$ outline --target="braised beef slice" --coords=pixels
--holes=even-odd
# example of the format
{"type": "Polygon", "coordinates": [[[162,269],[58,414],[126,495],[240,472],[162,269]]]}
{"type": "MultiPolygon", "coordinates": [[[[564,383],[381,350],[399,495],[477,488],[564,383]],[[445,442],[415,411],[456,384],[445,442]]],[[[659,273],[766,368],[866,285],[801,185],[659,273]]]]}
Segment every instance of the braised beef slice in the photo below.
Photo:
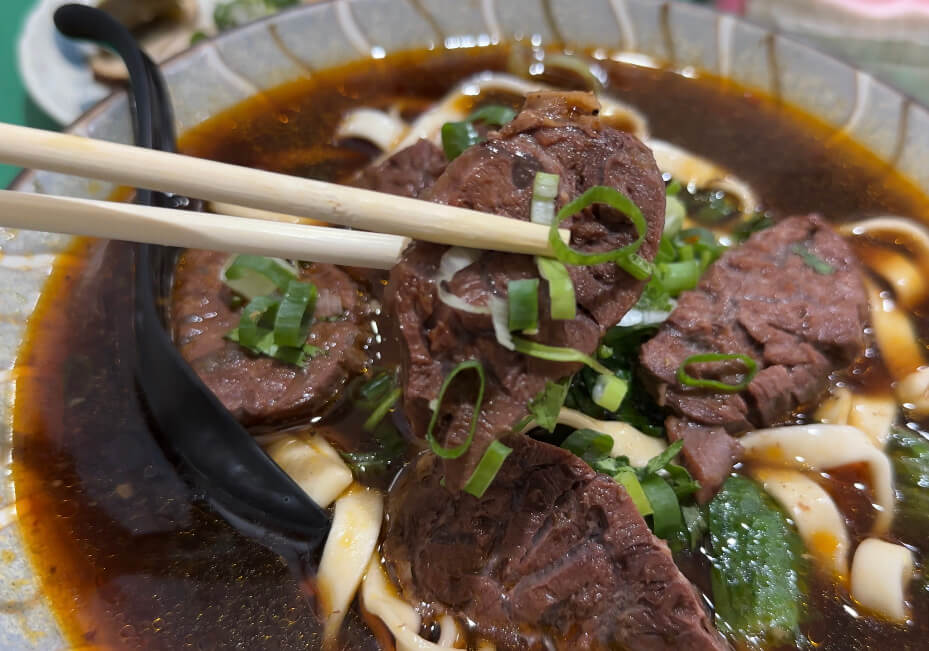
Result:
{"type": "Polygon", "coordinates": [[[415,198],[419,197],[426,188],[430,187],[447,166],[444,154],[437,146],[426,140],[421,139],[411,146],[400,151],[379,163],[371,165],[361,170],[350,180],[350,184],[375,191],[415,198]]]}
{"type": "Polygon", "coordinates": [[[371,335],[369,321],[377,306],[370,302],[365,283],[352,277],[346,269],[326,264],[312,264],[301,271],[301,279],[315,284],[319,292],[315,313],[316,320],[310,330],[308,343],[322,349],[322,353],[309,360],[302,369],[268,357],[254,355],[237,344],[224,338],[238,323],[241,311],[230,308],[233,294],[220,280],[220,270],[229,254],[189,249],[183,254],[176,270],[171,315],[174,337],[182,355],[225,406],[246,426],[275,425],[319,415],[336,399],[340,390],[352,376],[362,372],[370,360],[365,347],[371,335]]]}
{"type": "MultiPolygon", "coordinates": [[[[596,99],[589,93],[546,93],[531,94],[517,118],[483,143],[464,151],[422,196],[434,201],[528,221],[535,173],[542,171],[560,175],[558,208],[596,184],[620,189],[640,207],[649,227],[639,254],[653,260],[664,223],[664,185],[650,151],[633,136],[599,124],[596,99]]],[[[526,405],[547,383],[577,371],[578,365],[546,362],[509,351],[497,343],[490,316],[453,309],[438,299],[435,279],[441,259],[448,247],[415,241],[392,271],[387,291],[387,306],[396,319],[405,351],[404,407],[415,435],[424,436],[432,413],[428,403],[436,397],[446,375],[460,362],[477,358],[486,370],[488,383],[475,439],[465,456],[446,465],[449,485],[460,488],[492,440],[508,432],[527,413],[526,405]]],[[[577,318],[566,322],[549,319],[548,285],[543,281],[539,290],[540,330],[533,340],[592,353],[605,329],[615,324],[636,301],[644,286],[613,263],[587,267],[569,267],[579,306],[577,318]]],[[[455,274],[447,289],[474,306],[487,306],[492,296],[505,300],[509,280],[540,276],[531,256],[485,252],[478,261],[455,274]]],[[[586,252],[609,251],[632,242],[637,235],[629,220],[617,211],[597,204],[564,222],[571,230],[572,246],[586,252]]],[[[438,440],[448,446],[461,444],[466,438],[478,382],[475,375],[461,375],[443,401],[436,431],[438,440]]]]}
{"type": "MultiPolygon", "coordinates": [[[[729,436],[785,421],[793,411],[816,400],[827,387],[829,373],[848,366],[863,352],[867,302],[857,262],[846,242],[820,217],[810,216],[785,219],[772,228],[754,234],[747,242],[723,255],[704,275],[696,289],[682,294],[676,307],[657,335],[642,347],[640,355],[643,378],[658,401],[676,414],[666,422],[670,440],[685,440],[683,456],[691,471],[704,484],[698,497],[704,501],[713,495],[738,456],[739,445],[729,436]],[[676,378],[678,367],[691,355],[710,352],[746,354],[756,361],[759,371],[745,390],[734,393],[684,386],[676,378]],[[827,274],[815,259],[832,267],[827,274]]],[[[734,385],[741,380],[744,367],[740,362],[693,364],[687,370],[691,376],[712,378],[734,385]]]]}
{"type": "Polygon", "coordinates": [[[481,500],[442,486],[442,466],[433,455],[423,455],[414,461],[396,483],[388,498],[388,527],[383,553],[408,602],[438,604],[452,614],[473,621],[478,636],[494,641],[499,649],[689,649],[725,649],[726,644],[714,629],[694,589],[677,568],[665,543],[653,535],[623,487],[565,450],[517,434],[504,441],[514,449],[481,500]]]}

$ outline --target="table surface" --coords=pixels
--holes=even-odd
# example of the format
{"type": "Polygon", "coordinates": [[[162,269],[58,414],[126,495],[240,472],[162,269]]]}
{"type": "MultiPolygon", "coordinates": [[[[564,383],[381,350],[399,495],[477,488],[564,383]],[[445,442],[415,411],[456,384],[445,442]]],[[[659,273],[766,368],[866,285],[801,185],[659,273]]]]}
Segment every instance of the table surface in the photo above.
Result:
{"type": "MultiPolygon", "coordinates": [[[[17,67],[16,48],[16,40],[26,14],[35,0],[0,0],[0,121],[51,129],[58,127],[29,98],[19,78],[17,67]]],[[[5,187],[19,170],[0,164],[0,188],[5,187]]]]}

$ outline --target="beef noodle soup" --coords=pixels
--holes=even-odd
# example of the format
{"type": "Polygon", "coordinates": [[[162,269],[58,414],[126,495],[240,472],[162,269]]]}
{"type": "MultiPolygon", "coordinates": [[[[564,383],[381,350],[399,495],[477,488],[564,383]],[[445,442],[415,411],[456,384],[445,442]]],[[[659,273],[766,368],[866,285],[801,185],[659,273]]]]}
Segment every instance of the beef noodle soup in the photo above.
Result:
{"type": "Polygon", "coordinates": [[[14,474],[23,528],[46,591],[75,645],[136,648],[531,649],[917,648],[929,633],[929,589],[924,571],[929,529],[929,406],[925,348],[929,238],[917,220],[929,216],[929,201],[856,144],[778,102],[714,78],[631,65],[607,57],[513,48],[407,54],[333,70],[255,98],[195,128],[180,143],[189,154],[537,221],[572,232],[552,260],[413,242],[390,272],[200,251],[180,254],[168,311],[175,344],[206,384],[309,495],[333,512],[333,527],[319,557],[308,558],[280,545],[259,544],[212,511],[159,448],[134,385],[129,244],[81,240],[61,259],[35,316],[17,372],[14,474]]]}

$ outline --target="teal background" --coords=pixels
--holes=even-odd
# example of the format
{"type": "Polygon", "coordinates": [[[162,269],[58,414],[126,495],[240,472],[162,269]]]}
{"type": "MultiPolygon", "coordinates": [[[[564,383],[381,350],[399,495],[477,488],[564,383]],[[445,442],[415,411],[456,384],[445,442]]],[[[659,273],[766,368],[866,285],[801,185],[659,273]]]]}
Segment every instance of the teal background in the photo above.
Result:
{"type": "MultiPolygon", "coordinates": [[[[0,121],[49,129],[58,128],[56,124],[41,111],[28,97],[19,79],[16,56],[16,39],[29,8],[34,4],[34,0],[0,0],[0,121]]],[[[7,186],[19,170],[9,166],[0,165],[0,188],[7,186]]]]}

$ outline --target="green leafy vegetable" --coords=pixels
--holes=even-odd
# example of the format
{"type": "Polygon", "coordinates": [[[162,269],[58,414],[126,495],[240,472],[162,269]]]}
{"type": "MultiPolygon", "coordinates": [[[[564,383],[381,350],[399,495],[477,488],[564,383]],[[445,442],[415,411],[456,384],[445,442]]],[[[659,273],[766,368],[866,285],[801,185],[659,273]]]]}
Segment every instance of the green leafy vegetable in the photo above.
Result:
{"type": "MultiPolygon", "coordinates": [[[[512,108],[507,106],[490,104],[479,108],[474,111],[468,116],[467,121],[472,123],[481,122],[491,126],[501,126],[506,124],[513,120],[516,116],[516,111],[512,108]]],[[[553,176],[557,177],[557,175],[548,175],[553,176]]]]}
{"type": "Polygon", "coordinates": [[[697,190],[693,193],[687,192],[680,193],[680,198],[695,221],[704,224],[713,226],[726,222],[741,213],[738,199],[722,190],[708,189],[706,190],[697,190]]]}
{"type": "Polygon", "coordinates": [[[441,135],[443,148],[446,158],[450,161],[455,159],[464,151],[468,148],[480,142],[481,138],[480,134],[471,122],[463,121],[465,122],[450,122],[443,125],[441,131],[441,135]]]}
{"type": "Polygon", "coordinates": [[[571,434],[562,442],[561,447],[568,450],[591,465],[604,457],[609,456],[614,444],[613,438],[608,435],[589,429],[578,429],[571,434]]]}
{"type": "Polygon", "coordinates": [[[733,238],[737,243],[741,243],[745,241],[754,233],[768,228],[774,225],[774,220],[766,214],[762,213],[755,213],[752,217],[738,225],[732,232],[733,238]]]}
{"type": "Polygon", "coordinates": [[[550,258],[536,257],[537,266],[542,277],[548,282],[551,318],[557,320],[573,320],[576,316],[576,300],[574,286],[567,268],[562,262],[550,258]]]}
{"type": "Polygon", "coordinates": [[[547,381],[545,387],[529,404],[528,409],[531,415],[538,425],[552,433],[557,425],[559,415],[565,400],[568,389],[568,381],[558,382],[547,381]]]}
{"type": "Polygon", "coordinates": [[[608,411],[593,401],[592,394],[601,374],[587,368],[583,369],[574,376],[564,405],[601,420],[621,420],[646,433],[655,436],[664,436],[663,424],[665,415],[641,383],[636,370],[638,363],[638,351],[643,342],[655,334],[657,325],[644,326],[624,327],[617,326],[609,330],[604,338],[598,355],[602,363],[616,375],[628,383],[628,390],[618,410],[608,411]]]}
{"type": "Polygon", "coordinates": [[[400,432],[390,422],[382,422],[374,431],[373,448],[368,450],[345,452],[340,453],[342,457],[350,467],[357,478],[369,478],[373,475],[380,475],[386,472],[392,464],[402,462],[404,458],[407,444],[400,432]]]}
{"type": "Polygon", "coordinates": [[[218,3],[214,10],[214,22],[219,30],[223,31],[237,27],[278,12],[282,9],[298,4],[299,0],[228,0],[218,3]]]}
{"type": "Polygon", "coordinates": [[[470,494],[480,499],[484,494],[496,476],[512,449],[498,441],[494,440],[487,449],[470,477],[464,486],[464,490],[470,494]]]}
{"type": "Polygon", "coordinates": [[[835,272],[835,268],[830,264],[817,256],[811,252],[804,246],[798,244],[791,247],[792,252],[802,258],[805,264],[811,268],[817,273],[821,275],[830,275],[835,272]]]}
{"type": "Polygon", "coordinates": [[[651,272],[651,265],[636,254],[644,241],[647,230],[647,224],[638,206],[624,194],[614,188],[603,186],[594,186],[566,205],[558,212],[550,227],[549,242],[557,258],[566,264],[581,265],[591,265],[614,262],[636,278],[641,280],[647,278],[651,272]],[[585,253],[574,249],[562,241],[557,226],[563,221],[596,203],[601,203],[621,212],[631,221],[636,230],[637,239],[624,247],[610,251],[599,253],[585,253]]]}
{"type": "Polygon", "coordinates": [[[427,429],[426,438],[435,454],[444,459],[456,459],[463,455],[471,445],[476,429],[482,405],[486,381],[485,373],[482,364],[476,360],[469,360],[460,363],[445,377],[437,398],[437,402],[427,429]],[[458,374],[468,370],[473,370],[477,373],[479,380],[479,387],[472,414],[468,436],[462,444],[453,448],[445,448],[436,440],[433,433],[447,389],[458,374]]]}
{"type": "Polygon", "coordinates": [[[728,393],[735,393],[745,389],[757,373],[758,365],[751,357],[741,354],[705,353],[690,356],[683,361],[677,370],[677,381],[684,385],[699,388],[706,388],[728,393]],[[731,384],[717,380],[693,377],[685,370],[692,364],[718,362],[726,362],[729,361],[740,361],[744,366],[745,370],[743,379],[735,384],[731,384]]]}
{"type": "Polygon", "coordinates": [[[612,476],[616,481],[623,484],[643,516],[651,516],[650,521],[655,534],[669,541],[674,549],[686,546],[695,547],[703,534],[700,525],[699,513],[695,515],[692,509],[685,514],[680,500],[689,498],[699,488],[685,468],[672,463],[684,444],[679,441],[668,447],[665,451],[653,458],[642,468],[632,468],[626,457],[610,457],[614,443],[613,438],[608,435],[588,429],[581,429],[572,433],[562,442],[562,446],[583,460],[598,472],[612,476]]]}
{"type": "Polygon", "coordinates": [[[442,126],[441,135],[443,148],[446,158],[450,161],[455,159],[468,148],[483,141],[482,137],[475,126],[475,122],[481,122],[490,126],[500,126],[510,121],[515,117],[516,113],[512,108],[496,105],[487,105],[474,111],[463,121],[446,123],[442,126]]]}
{"type": "Polygon", "coordinates": [[[738,643],[792,644],[797,636],[803,599],[804,551],[802,543],[786,517],[756,483],[744,477],[730,477],[708,506],[708,522],[711,550],[711,584],[719,629],[738,643]]]}
{"type": "Polygon", "coordinates": [[[915,432],[897,427],[892,430],[887,449],[894,468],[895,486],[898,498],[898,514],[894,521],[894,529],[908,542],[929,551],[929,440],[915,432]]]}
{"type": "Polygon", "coordinates": [[[508,302],[509,306],[508,315],[508,330],[513,331],[522,331],[528,334],[533,334],[538,331],[539,317],[538,297],[539,279],[535,278],[510,280],[507,285],[508,302]]]}

